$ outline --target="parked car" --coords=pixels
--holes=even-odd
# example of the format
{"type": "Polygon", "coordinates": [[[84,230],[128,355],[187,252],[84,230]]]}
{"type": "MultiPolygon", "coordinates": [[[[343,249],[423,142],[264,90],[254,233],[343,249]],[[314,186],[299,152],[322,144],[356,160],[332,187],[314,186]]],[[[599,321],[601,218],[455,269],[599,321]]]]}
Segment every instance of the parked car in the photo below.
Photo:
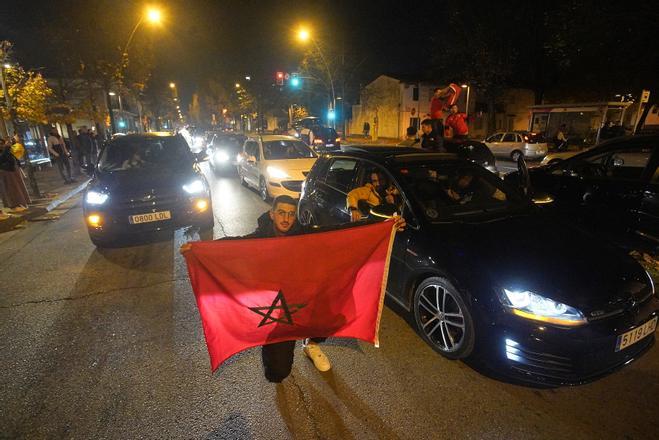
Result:
{"type": "Polygon", "coordinates": [[[571,151],[549,152],[547,153],[540,163],[541,166],[548,165],[552,165],[574,156],[587,150],[569,150],[571,151]]]}
{"type": "Polygon", "coordinates": [[[298,198],[303,181],[316,160],[316,154],[303,142],[291,136],[268,135],[247,138],[245,142],[242,155],[238,165],[238,172],[241,183],[245,186],[251,186],[257,189],[263,200],[267,200],[271,197],[286,194],[298,198]]]}
{"type": "Polygon", "coordinates": [[[372,219],[389,216],[394,211],[403,213],[408,226],[396,235],[392,250],[386,294],[414,324],[421,338],[446,358],[477,360],[499,374],[520,381],[550,385],[579,383],[591,380],[626,364],[642,355],[654,343],[659,301],[650,277],[636,261],[618,249],[579,229],[566,224],[560,227],[516,188],[471,162],[446,153],[421,152],[417,149],[400,148],[387,151],[358,149],[323,155],[318,159],[303,185],[298,215],[302,223],[329,227],[350,221],[345,199],[350,190],[367,182],[372,173],[377,172],[400,192],[400,205],[385,204],[371,208],[372,219]]]}
{"type": "Polygon", "coordinates": [[[83,200],[83,211],[91,241],[97,246],[113,245],[119,238],[143,235],[147,232],[189,225],[197,225],[205,228],[212,227],[214,221],[208,185],[185,140],[181,135],[151,134],[133,134],[114,138],[102,148],[92,179],[85,190],[83,200]]]}
{"type": "MultiPolygon", "coordinates": [[[[529,169],[530,186],[533,193],[548,196],[553,202],[546,207],[626,248],[641,249],[653,252],[659,251],[659,136],[638,136],[612,139],[584,152],[549,166],[529,169]]],[[[506,177],[512,182],[518,181],[519,173],[512,173],[506,177]]]]}
{"type": "Polygon", "coordinates": [[[503,132],[495,133],[483,141],[495,156],[510,158],[516,162],[520,156],[530,159],[539,159],[545,156],[548,151],[548,146],[544,138],[541,134],[525,131],[517,132],[503,132]]]}
{"type": "Polygon", "coordinates": [[[225,172],[230,170],[234,170],[238,163],[238,159],[242,151],[242,147],[246,139],[245,135],[230,133],[213,133],[208,142],[206,150],[211,169],[215,172],[225,172]]]}

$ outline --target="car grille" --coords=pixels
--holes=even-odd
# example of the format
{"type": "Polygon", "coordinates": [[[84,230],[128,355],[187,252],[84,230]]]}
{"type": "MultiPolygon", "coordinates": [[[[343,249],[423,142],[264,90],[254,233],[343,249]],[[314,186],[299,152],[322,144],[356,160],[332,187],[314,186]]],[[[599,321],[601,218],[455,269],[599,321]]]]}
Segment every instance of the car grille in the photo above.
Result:
{"type": "Polygon", "coordinates": [[[160,210],[165,209],[172,209],[180,206],[183,200],[179,194],[161,194],[159,195],[150,193],[137,196],[127,197],[116,205],[120,210],[148,212],[152,209],[156,209],[160,210]]]}
{"type": "Polygon", "coordinates": [[[302,181],[296,180],[298,181],[285,181],[281,182],[282,186],[288,190],[290,191],[299,192],[301,191],[302,181]]]}

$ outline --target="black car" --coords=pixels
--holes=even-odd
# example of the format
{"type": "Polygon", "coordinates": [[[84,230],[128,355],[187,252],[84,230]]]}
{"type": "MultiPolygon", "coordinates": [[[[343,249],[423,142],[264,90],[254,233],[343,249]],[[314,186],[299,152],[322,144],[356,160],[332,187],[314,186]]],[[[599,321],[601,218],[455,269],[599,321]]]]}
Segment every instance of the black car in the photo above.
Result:
{"type": "MultiPolygon", "coordinates": [[[[551,202],[544,205],[546,209],[553,210],[565,218],[605,237],[628,249],[637,249],[652,253],[659,252],[659,136],[638,136],[613,139],[561,162],[547,166],[529,169],[530,189],[537,196],[551,202]]],[[[519,173],[513,173],[505,177],[512,182],[518,182],[519,173]]]]}
{"type": "Polygon", "coordinates": [[[234,170],[238,162],[238,157],[242,151],[243,145],[246,139],[246,135],[231,133],[214,133],[210,139],[206,150],[211,169],[215,172],[234,170]]]}
{"type": "Polygon", "coordinates": [[[103,147],[92,179],[85,190],[83,202],[83,211],[91,240],[97,246],[114,245],[119,238],[139,236],[149,232],[189,225],[213,227],[213,216],[210,195],[207,183],[183,136],[142,134],[117,137],[103,147]]]}
{"type": "Polygon", "coordinates": [[[444,140],[444,146],[447,152],[455,154],[459,157],[476,163],[482,166],[492,172],[497,174],[496,161],[495,156],[489,148],[482,142],[471,139],[449,139],[444,140]]]}
{"type": "Polygon", "coordinates": [[[363,184],[376,173],[397,189],[401,198],[396,205],[381,205],[370,209],[371,217],[375,219],[401,211],[409,226],[395,235],[386,294],[414,323],[421,337],[435,350],[450,359],[469,359],[500,375],[526,382],[548,385],[579,383],[593,379],[627,363],[641,355],[654,343],[659,303],[650,277],[635,260],[584,231],[568,225],[557,228],[555,222],[516,188],[479,166],[452,154],[422,152],[411,147],[392,150],[356,150],[324,155],[318,159],[303,185],[298,215],[302,223],[332,227],[350,220],[345,201],[350,190],[363,184]]]}
{"type": "Polygon", "coordinates": [[[341,140],[336,130],[330,127],[316,126],[311,128],[313,136],[313,140],[310,146],[318,153],[332,151],[336,151],[341,149],[341,140]]]}

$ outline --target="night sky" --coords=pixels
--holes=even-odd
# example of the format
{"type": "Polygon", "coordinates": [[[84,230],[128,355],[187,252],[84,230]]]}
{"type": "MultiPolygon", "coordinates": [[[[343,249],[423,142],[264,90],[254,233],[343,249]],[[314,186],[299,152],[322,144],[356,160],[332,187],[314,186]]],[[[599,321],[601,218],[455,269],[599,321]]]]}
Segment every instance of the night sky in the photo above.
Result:
{"type": "Polygon", "coordinates": [[[229,82],[242,79],[246,74],[258,78],[271,77],[276,70],[292,71],[302,58],[304,48],[294,40],[294,32],[300,22],[312,27],[318,41],[335,45],[362,62],[355,75],[355,82],[366,82],[383,72],[411,72],[423,70],[424,23],[429,17],[418,8],[411,9],[408,2],[325,1],[255,1],[172,0],[153,3],[126,0],[102,1],[63,0],[59,1],[5,1],[0,6],[0,39],[7,39],[15,43],[15,57],[27,67],[45,67],[46,71],[57,63],[49,49],[49,42],[44,30],[48,22],[64,23],[62,31],[70,32],[92,20],[104,40],[112,47],[122,46],[146,4],[155,4],[166,10],[166,21],[161,29],[152,29],[145,25],[136,34],[134,42],[136,46],[152,40],[156,54],[155,76],[178,82],[183,96],[189,96],[200,81],[209,76],[219,75],[229,82]],[[104,31],[102,23],[111,23],[104,31]]]}

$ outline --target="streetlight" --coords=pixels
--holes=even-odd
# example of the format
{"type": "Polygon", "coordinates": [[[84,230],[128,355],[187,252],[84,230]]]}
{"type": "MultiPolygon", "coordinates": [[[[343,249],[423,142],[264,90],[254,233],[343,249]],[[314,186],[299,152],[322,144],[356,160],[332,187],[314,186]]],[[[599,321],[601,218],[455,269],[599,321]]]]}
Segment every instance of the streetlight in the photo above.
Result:
{"type": "Polygon", "coordinates": [[[169,87],[173,89],[176,88],[176,84],[174,82],[170,82],[169,85],[169,87]]]}
{"type": "Polygon", "coordinates": [[[463,84],[462,83],[461,88],[466,88],[467,90],[466,100],[465,109],[465,115],[469,116],[468,115],[469,109],[470,88],[471,87],[467,84],[463,84]]]}
{"type": "Polygon", "coordinates": [[[240,88],[241,87],[240,83],[235,83],[235,88],[240,88]]]}
{"type": "MultiPolygon", "coordinates": [[[[310,40],[314,45],[326,69],[330,85],[332,101],[331,102],[331,108],[332,114],[336,106],[336,100],[335,95],[334,84],[330,69],[325,57],[319,45],[316,40],[312,37],[311,33],[308,29],[304,27],[300,27],[298,30],[297,35],[298,40],[304,43],[310,40]]],[[[334,127],[334,120],[332,124],[334,127]]]]}

